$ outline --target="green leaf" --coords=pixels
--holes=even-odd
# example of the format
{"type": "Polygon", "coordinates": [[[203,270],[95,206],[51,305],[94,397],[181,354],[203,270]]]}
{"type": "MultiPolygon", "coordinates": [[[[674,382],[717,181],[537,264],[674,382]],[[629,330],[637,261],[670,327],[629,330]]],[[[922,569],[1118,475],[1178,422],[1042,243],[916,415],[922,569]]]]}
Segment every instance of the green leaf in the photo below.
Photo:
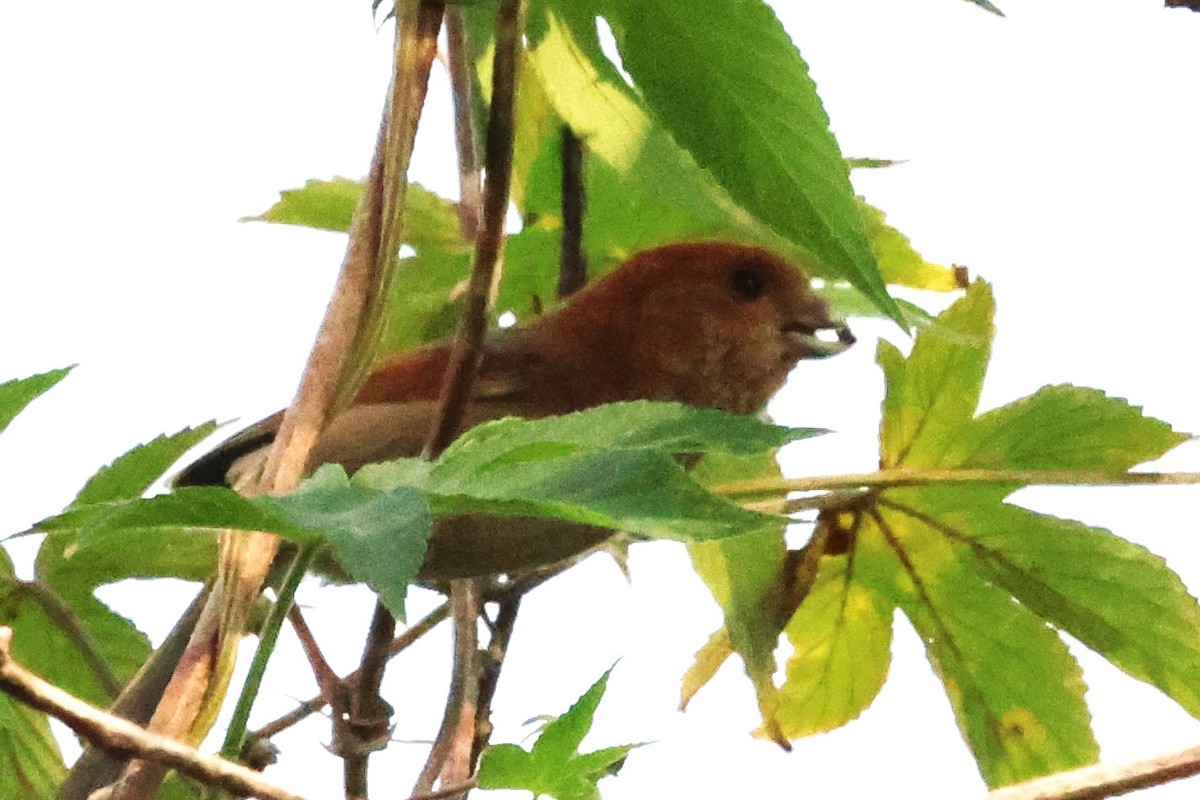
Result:
{"type": "Polygon", "coordinates": [[[361,193],[361,181],[343,177],[336,177],[330,180],[311,179],[301,188],[280,191],[280,200],[259,215],[244,217],[239,221],[248,222],[255,221],[294,225],[344,233],[349,230],[351,219],[361,193]]]}
{"type": "Polygon", "coordinates": [[[263,499],[248,499],[225,487],[182,487],[170,493],[149,498],[119,501],[76,507],[35,525],[38,530],[49,533],[77,533],[83,542],[89,537],[138,530],[178,530],[213,532],[225,529],[271,532],[303,542],[315,539],[316,533],[298,526],[263,499]]]}
{"type": "Polygon", "coordinates": [[[561,800],[581,800],[599,797],[596,785],[599,779],[615,772],[631,750],[638,746],[633,744],[611,747],[581,755],[578,751],[583,739],[591,729],[596,710],[604,694],[610,669],[564,714],[548,723],[529,752],[512,744],[493,745],[484,752],[478,775],[478,786],[483,789],[521,789],[533,792],[535,796],[545,795],[561,800]]]}
{"type": "Polygon", "coordinates": [[[1060,470],[1071,469],[1125,471],[1140,463],[1158,458],[1191,437],[1173,430],[1168,423],[1143,415],[1140,408],[1098,390],[1068,385],[1046,386],[1031,395],[979,416],[955,443],[947,457],[948,462],[962,467],[1060,470]]]}
{"type": "MultiPolygon", "coordinates": [[[[788,241],[741,209],[651,117],[639,96],[631,90],[603,53],[596,32],[595,13],[582,5],[534,3],[529,12],[530,72],[522,81],[537,80],[558,116],[585,142],[589,156],[584,167],[588,198],[584,227],[585,247],[591,266],[599,275],[636,250],[679,239],[718,237],[756,243],[787,253],[788,241]]],[[[555,137],[547,137],[531,171],[523,208],[528,222],[556,232],[560,226],[561,169],[555,137]]],[[[814,271],[821,274],[820,264],[810,264],[814,271]]]]}
{"type": "Polygon", "coordinates": [[[969,548],[979,569],[992,582],[1005,588],[1030,610],[1100,654],[1132,676],[1156,686],[1194,716],[1200,717],[1200,606],[1177,575],[1158,556],[1106,530],[1004,504],[991,503],[987,487],[965,489],[929,488],[896,494],[887,504],[916,525],[924,525],[969,548]]]}
{"type": "MultiPolygon", "coordinates": [[[[125,642],[102,642],[90,631],[88,613],[93,610],[86,601],[81,608],[43,583],[0,579],[0,624],[14,629],[13,648],[15,659],[63,690],[101,706],[111,703],[115,696],[115,681],[133,672],[118,676],[107,656],[124,649],[125,642]],[[97,669],[106,672],[102,678],[97,669]]],[[[143,655],[144,642],[134,641],[130,646],[129,654],[143,655]]],[[[137,668],[118,658],[122,662],[119,668],[137,668]]]]}
{"type": "Polygon", "coordinates": [[[551,445],[533,446],[508,459],[497,459],[474,472],[457,468],[445,477],[435,467],[429,490],[440,497],[430,499],[436,513],[482,513],[499,515],[552,517],[650,537],[692,541],[719,538],[783,524],[781,520],[741,508],[700,488],[671,457],[658,453],[634,450],[588,451],[563,454],[551,445]]]}
{"type": "Polygon", "coordinates": [[[70,372],[71,368],[63,368],[32,376],[28,378],[13,380],[0,384],[0,432],[7,428],[13,419],[32,401],[58,383],[70,372]]]}
{"type": "Polygon", "coordinates": [[[695,158],[743,208],[812,254],[816,261],[854,284],[886,312],[899,320],[899,313],[885,287],[869,247],[849,181],[849,172],[829,127],[829,121],[803,60],[771,9],[760,0],[711,0],[702,4],[644,3],[627,0],[597,0],[595,7],[610,21],[624,64],[657,119],[665,125],[675,140],[695,158]]]}
{"type": "Polygon", "coordinates": [[[421,493],[411,488],[402,487],[384,491],[345,481],[339,486],[332,485],[327,479],[319,477],[315,484],[305,482],[300,491],[273,500],[292,521],[303,528],[321,532],[340,563],[352,577],[369,585],[398,620],[405,620],[404,600],[408,585],[414,580],[422,562],[433,522],[429,507],[421,493]]]}
{"type": "Polygon", "coordinates": [[[885,213],[859,197],[855,199],[863,219],[866,235],[882,276],[885,282],[920,289],[944,292],[967,287],[960,283],[959,271],[926,261],[913,247],[908,237],[887,223],[885,213]]]}
{"type": "Polygon", "coordinates": [[[711,452],[750,454],[772,451],[786,442],[812,435],[818,431],[774,426],[750,417],[668,403],[639,401],[609,405],[567,415],[533,420],[508,418],[478,426],[446,449],[430,475],[427,490],[441,497],[432,501],[436,512],[550,516],[647,536],[700,540],[722,537],[780,525],[776,518],[742,509],[704,490],[674,461],[673,454],[711,452]]]}
{"type": "Polygon", "coordinates": [[[967,1],[980,7],[989,12],[1001,17],[1005,16],[1003,12],[996,6],[988,0],[967,0],[967,1]]]}
{"type": "Polygon", "coordinates": [[[507,418],[480,425],[463,435],[444,452],[439,462],[439,473],[445,477],[460,462],[472,470],[532,444],[550,443],[568,445],[572,449],[626,449],[649,450],[670,454],[715,452],[744,455],[771,452],[784,444],[824,433],[821,429],[793,428],[767,423],[748,415],[739,415],[713,409],[701,409],[678,403],[640,400],[610,404],[570,414],[533,420],[507,418]]]}
{"type": "Polygon", "coordinates": [[[860,529],[855,553],[856,573],[866,585],[903,609],[925,644],[928,657],[944,685],[962,731],[989,786],[999,786],[1096,762],[1100,753],[1091,732],[1080,669],[1055,631],[1005,590],[985,580],[959,547],[902,514],[889,510],[872,513],[860,529]]]}
{"type": "Polygon", "coordinates": [[[0,797],[27,800],[52,800],[56,795],[57,788],[66,777],[67,770],[45,715],[34,711],[0,692],[0,797]]]}
{"type": "Polygon", "coordinates": [[[712,592],[724,612],[725,626],[733,649],[742,657],[746,671],[756,691],[765,734],[778,741],[784,741],[776,721],[777,694],[773,679],[775,668],[774,652],[777,646],[782,622],[776,613],[780,606],[780,587],[784,586],[788,559],[782,525],[777,527],[717,541],[693,543],[689,548],[694,568],[712,592]]]}
{"type": "MultiPolygon", "coordinates": [[[[241,221],[257,221],[301,226],[342,233],[347,232],[362,189],[362,182],[343,177],[336,177],[330,180],[308,180],[303,188],[281,191],[281,200],[257,216],[244,217],[241,221]]],[[[470,248],[461,236],[455,204],[415,183],[408,186],[403,242],[420,252],[427,249],[463,251],[470,248]]]]}
{"type": "Polygon", "coordinates": [[[883,685],[890,663],[893,606],[876,592],[852,581],[850,558],[843,556],[824,558],[817,578],[800,607],[788,622],[784,631],[794,650],[786,665],[786,679],[778,694],[777,721],[784,735],[791,739],[831,730],[856,718],[874,699],[883,685]]]}
{"type": "Polygon", "coordinates": [[[970,423],[977,407],[991,347],[994,302],[990,285],[976,280],[967,293],[938,317],[935,325],[923,331],[914,344],[911,355],[905,362],[893,345],[880,341],[876,358],[884,370],[887,384],[881,427],[881,464],[887,467],[910,466],[941,466],[943,457],[970,423]]]}
{"type": "Polygon", "coordinates": [[[105,502],[139,497],[177,461],[187,451],[208,437],[218,427],[215,422],[208,422],[194,428],[185,429],[175,434],[160,436],[148,443],[135,447],[95,474],[81,490],[70,506],[75,507],[105,502]]]}

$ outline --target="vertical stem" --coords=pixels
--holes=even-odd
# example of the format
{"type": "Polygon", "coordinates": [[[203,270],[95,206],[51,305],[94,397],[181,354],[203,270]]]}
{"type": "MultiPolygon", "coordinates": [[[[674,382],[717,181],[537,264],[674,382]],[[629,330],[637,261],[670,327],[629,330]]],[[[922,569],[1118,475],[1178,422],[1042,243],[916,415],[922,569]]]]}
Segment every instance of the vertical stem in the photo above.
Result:
{"type": "Polygon", "coordinates": [[[509,200],[515,122],[514,113],[519,61],[524,27],[524,6],[522,0],[500,0],[497,16],[493,74],[492,103],[488,122],[485,146],[486,181],[484,186],[482,228],[478,236],[462,321],[455,339],[440,396],[438,421],[426,444],[424,455],[428,458],[436,457],[453,439],[458,431],[469,396],[471,386],[481,358],[483,341],[487,326],[492,287],[498,272],[504,240],[504,223],[509,200]]]}
{"type": "Polygon", "coordinates": [[[358,681],[350,695],[348,715],[339,714],[335,705],[335,726],[344,727],[344,731],[335,731],[335,740],[348,749],[343,750],[345,795],[348,800],[366,800],[368,796],[367,768],[370,753],[385,746],[390,733],[390,716],[380,696],[379,691],[387,660],[387,654],[395,629],[395,618],[381,603],[376,603],[360,667],[358,681]]]}
{"type": "Polygon", "coordinates": [[[458,209],[462,234],[467,241],[475,241],[480,225],[482,187],[478,156],[473,104],[473,73],[470,61],[470,43],[461,8],[451,5],[446,15],[448,67],[452,93],[460,185],[460,197],[458,209]]]}
{"type": "Polygon", "coordinates": [[[317,554],[318,544],[307,544],[297,552],[282,584],[277,599],[266,619],[259,635],[259,642],[233,713],[220,754],[226,760],[236,760],[240,758],[245,741],[250,713],[262,683],[270,656],[273,652],[283,624],[294,602],[295,593],[317,554]]]}
{"type": "Polygon", "coordinates": [[[584,150],[582,141],[569,126],[563,125],[561,131],[561,202],[563,225],[560,252],[560,270],[557,291],[559,298],[563,298],[582,288],[587,279],[587,265],[583,250],[583,220],[586,208],[586,198],[583,171],[584,150]]]}

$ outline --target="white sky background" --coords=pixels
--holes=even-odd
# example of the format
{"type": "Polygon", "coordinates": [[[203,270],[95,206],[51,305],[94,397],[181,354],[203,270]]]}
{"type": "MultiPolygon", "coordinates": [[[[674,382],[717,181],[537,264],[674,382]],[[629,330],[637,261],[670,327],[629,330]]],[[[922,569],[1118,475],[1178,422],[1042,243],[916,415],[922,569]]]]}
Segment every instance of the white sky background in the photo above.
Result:
{"type": "MultiPolygon", "coordinates": [[[[308,179],[365,173],[389,66],[391,29],[376,33],[367,2],[86,3],[0,5],[0,381],[79,362],[77,372],[20,416],[0,441],[0,535],[58,511],[95,469],[138,442],[209,418],[253,420],[287,403],[295,385],[344,247],[342,236],[236,221],[308,179]]],[[[983,402],[998,406],[1050,382],[1075,382],[1126,397],[1183,430],[1200,431],[1200,405],[1193,377],[1200,208],[1199,14],[1164,11],[1156,0],[1002,0],[1003,20],[956,0],[807,0],[776,3],[815,77],[847,155],[909,159],[905,166],[856,174],[856,185],[933,260],[965,264],[997,285],[999,335],[983,402]]],[[[679,677],[720,617],[675,544],[635,547],[632,587],[601,557],[535,593],[525,603],[496,707],[497,741],[520,741],[522,720],[564,710],[603,670],[621,658],[596,727],[595,746],[653,739],[604,790],[605,798],[773,796],[781,791],[811,797],[975,797],[983,787],[912,631],[900,625],[890,683],[862,719],[835,733],[801,742],[790,756],[745,735],[757,720],[749,685],[731,663],[682,716],[674,712],[679,677]]],[[[800,447],[793,469],[809,475],[872,468],[881,384],[869,335],[886,326],[859,324],[865,342],[838,360],[802,366],[772,408],[787,423],[830,427],[844,433],[800,447]]],[[[1192,587],[1200,587],[1195,489],[1076,490],[1028,490],[1021,499],[1037,508],[1107,526],[1165,556],[1192,587]]],[[[1200,726],[1160,695],[1081,651],[1105,759],[1122,760],[1200,741],[1200,726]]],[[[441,707],[448,642],[443,631],[394,663],[387,684],[402,740],[429,738],[441,707]]],[[[357,661],[370,600],[359,591],[317,592],[301,596],[336,667],[347,672],[357,661]]],[[[321,749],[329,729],[321,719],[278,740],[286,757],[273,776],[315,798],[341,796],[339,764],[321,749]]],[[[413,177],[445,193],[455,192],[444,75],[438,69],[413,177]]],[[[257,719],[273,718],[314,689],[291,641],[285,643],[257,719]]],[[[110,596],[159,637],[189,595],[137,587],[110,596]]],[[[425,748],[399,742],[372,763],[387,796],[403,797],[425,748]]],[[[1163,461],[1161,468],[1196,469],[1200,447],[1190,444],[1163,461]]],[[[1182,784],[1145,793],[1154,798],[1193,797],[1197,786],[1182,784]]],[[[411,602],[414,616],[434,606],[433,597],[421,593],[411,602]]]]}

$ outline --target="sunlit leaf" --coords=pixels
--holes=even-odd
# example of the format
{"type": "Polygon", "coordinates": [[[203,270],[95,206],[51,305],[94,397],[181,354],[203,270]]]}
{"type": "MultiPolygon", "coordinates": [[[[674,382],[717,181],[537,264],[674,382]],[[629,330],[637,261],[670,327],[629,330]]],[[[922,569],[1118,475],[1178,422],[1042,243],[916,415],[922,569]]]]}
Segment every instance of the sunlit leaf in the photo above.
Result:
{"type": "Polygon", "coordinates": [[[864,222],[865,233],[885,283],[941,292],[967,288],[960,284],[959,272],[952,268],[926,261],[914,248],[908,237],[887,223],[885,213],[858,197],[857,203],[864,222]]]}
{"type": "Polygon", "coordinates": [[[878,350],[878,360],[884,371],[887,384],[881,427],[881,462],[885,467],[939,465],[943,453],[954,445],[956,438],[970,423],[977,407],[984,374],[990,354],[994,303],[990,287],[985,283],[976,281],[966,295],[937,317],[937,323],[918,337],[908,360],[904,360],[894,346],[881,340],[878,350]]]}
{"type": "MultiPolygon", "coordinates": [[[[362,189],[362,182],[344,177],[336,177],[330,180],[310,180],[301,188],[281,191],[281,200],[259,215],[246,217],[241,221],[257,221],[293,225],[343,233],[347,232],[362,189]]],[[[420,252],[426,249],[464,251],[468,245],[462,238],[455,204],[416,184],[410,184],[406,196],[406,214],[402,241],[420,252]]]]}
{"type": "Polygon", "coordinates": [[[886,509],[870,514],[859,531],[855,553],[856,578],[903,609],[925,644],[928,657],[941,678],[963,734],[989,786],[998,786],[1095,762],[1099,751],[1091,731],[1080,669],[1055,631],[1005,590],[985,580],[962,547],[899,514],[886,509]]]}
{"type": "Polygon", "coordinates": [[[0,384],[0,433],[4,430],[11,422],[29,403],[61,381],[70,371],[70,367],[51,371],[26,378],[13,380],[0,384]]]}
{"type": "Polygon", "coordinates": [[[850,582],[850,558],[843,556],[824,560],[815,582],[801,606],[788,622],[785,633],[794,650],[786,665],[786,680],[779,690],[777,717],[778,723],[786,738],[797,738],[830,730],[854,719],[871,703],[883,685],[890,663],[893,606],[870,588],[850,582]]]}
{"type": "Polygon", "coordinates": [[[646,3],[623,0],[596,0],[595,8],[610,21],[624,64],[655,116],[702,167],[709,170],[737,203],[811,254],[817,262],[854,284],[890,315],[899,315],[885,288],[864,233],[843,157],[829,128],[829,121],[803,59],[769,6],[759,0],[711,0],[702,4],[646,3]]]}

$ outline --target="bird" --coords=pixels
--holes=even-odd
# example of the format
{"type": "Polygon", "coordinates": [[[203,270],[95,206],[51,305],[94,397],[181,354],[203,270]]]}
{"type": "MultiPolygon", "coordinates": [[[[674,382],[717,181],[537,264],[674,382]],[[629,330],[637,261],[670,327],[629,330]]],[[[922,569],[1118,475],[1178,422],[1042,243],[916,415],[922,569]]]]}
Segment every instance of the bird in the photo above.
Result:
{"type": "MultiPolygon", "coordinates": [[[[781,387],[799,360],[832,356],[850,347],[855,339],[843,322],[835,319],[800,268],[765,248],[720,241],[673,243],[637,252],[602,278],[572,295],[565,304],[522,325],[489,333],[460,431],[503,416],[536,418],[573,412],[613,402],[637,400],[671,401],[738,414],[758,413],[781,387]]],[[[318,438],[309,464],[338,463],[351,473],[366,464],[419,454],[435,419],[443,375],[450,358],[452,339],[441,339],[385,357],[374,368],[352,401],[332,417],[318,438]]],[[[421,571],[422,579],[444,579],[503,573],[545,565],[588,550],[613,534],[610,530],[546,519],[466,515],[438,520],[421,571]]],[[[184,469],[175,479],[175,486],[234,485],[261,467],[283,416],[281,411],[241,431],[184,469]]]]}

